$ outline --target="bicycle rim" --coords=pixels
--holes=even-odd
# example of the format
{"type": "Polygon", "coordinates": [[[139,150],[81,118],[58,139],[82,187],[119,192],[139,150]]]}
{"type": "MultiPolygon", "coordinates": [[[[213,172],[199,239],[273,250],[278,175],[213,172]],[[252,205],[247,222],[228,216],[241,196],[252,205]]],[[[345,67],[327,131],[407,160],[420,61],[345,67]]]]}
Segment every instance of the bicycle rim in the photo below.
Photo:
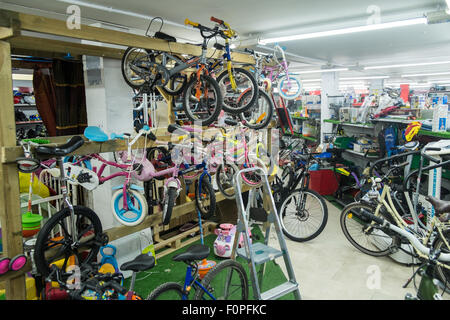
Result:
{"type": "Polygon", "coordinates": [[[278,83],[277,87],[279,92],[279,95],[283,98],[287,100],[293,100],[297,98],[301,93],[301,89],[302,89],[300,80],[296,77],[290,75],[288,80],[287,76],[282,76],[279,80],[278,78],[278,83]]]}
{"type": "Polygon", "coordinates": [[[173,282],[169,282],[161,285],[156,288],[151,292],[147,298],[147,300],[181,300],[183,295],[183,289],[181,285],[177,283],[173,282]]]}
{"type": "MultiPolygon", "coordinates": [[[[256,130],[264,128],[268,126],[272,118],[274,109],[272,100],[270,98],[264,91],[260,90],[258,94],[258,98],[254,104],[247,110],[239,114],[240,119],[245,122],[244,124],[248,127],[256,130]]],[[[242,103],[246,101],[251,97],[251,92],[246,92],[241,100],[242,103]]]]}

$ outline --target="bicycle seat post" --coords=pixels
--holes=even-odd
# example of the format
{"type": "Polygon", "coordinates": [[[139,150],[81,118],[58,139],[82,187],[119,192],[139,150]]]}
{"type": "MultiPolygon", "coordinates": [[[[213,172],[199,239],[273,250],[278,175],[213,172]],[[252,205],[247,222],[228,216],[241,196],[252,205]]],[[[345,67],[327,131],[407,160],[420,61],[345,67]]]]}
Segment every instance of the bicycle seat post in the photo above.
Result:
{"type": "Polygon", "coordinates": [[[76,226],[75,215],[73,206],[69,198],[68,186],[67,181],[70,179],[66,176],[64,168],[64,159],[62,156],[58,157],[57,158],[57,163],[60,169],[60,186],[63,197],[63,201],[65,205],[69,208],[71,216],[71,226],[73,238],[72,238],[74,242],[78,237],[76,226]]]}

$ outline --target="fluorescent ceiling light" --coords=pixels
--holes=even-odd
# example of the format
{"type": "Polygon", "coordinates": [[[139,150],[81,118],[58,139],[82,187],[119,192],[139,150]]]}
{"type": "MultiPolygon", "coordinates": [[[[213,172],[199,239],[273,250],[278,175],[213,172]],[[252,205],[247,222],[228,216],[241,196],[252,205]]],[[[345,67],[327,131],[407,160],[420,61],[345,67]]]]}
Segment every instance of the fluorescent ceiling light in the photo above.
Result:
{"type": "Polygon", "coordinates": [[[313,70],[308,70],[304,71],[293,69],[301,75],[302,74],[322,73],[331,72],[346,71],[350,70],[347,68],[337,68],[333,69],[329,69],[313,70]]]}
{"type": "Polygon", "coordinates": [[[361,80],[380,79],[384,79],[391,78],[388,76],[369,76],[365,77],[354,77],[344,78],[340,78],[340,80],[361,80]]]}
{"type": "Polygon", "coordinates": [[[418,63],[402,64],[388,65],[378,66],[374,66],[364,67],[365,70],[381,69],[392,68],[409,67],[418,66],[435,65],[446,64],[450,64],[450,61],[439,61],[437,62],[430,62],[418,63]]]}
{"type": "Polygon", "coordinates": [[[419,77],[424,76],[441,75],[446,75],[450,74],[450,72],[442,72],[438,73],[432,73],[416,74],[407,74],[401,76],[403,77],[419,77]]]}
{"type": "Polygon", "coordinates": [[[309,39],[321,37],[334,36],[338,35],[370,31],[386,29],[415,25],[422,24],[427,24],[427,18],[422,17],[418,18],[398,21],[366,25],[357,27],[353,27],[341,29],[318,32],[309,33],[305,34],[300,34],[289,36],[277,37],[264,39],[260,39],[259,43],[264,45],[269,43],[284,42],[288,41],[309,39]]]}
{"type": "Polygon", "coordinates": [[[446,13],[450,15],[450,0],[446,0],[447,8],[446,13]]]}
{"type": "Polygon", "coordinates": [[[303,80],[300,81],[304,83],[307,82],[320,82],[323,80],[321,79],[305,79],[303,80]]]}
{"type": "Polygon", "coordinates": [[[33,79],[33,74],[12,74],[12,78],[13,80],[17,80],[32,81],[33,79]]]}

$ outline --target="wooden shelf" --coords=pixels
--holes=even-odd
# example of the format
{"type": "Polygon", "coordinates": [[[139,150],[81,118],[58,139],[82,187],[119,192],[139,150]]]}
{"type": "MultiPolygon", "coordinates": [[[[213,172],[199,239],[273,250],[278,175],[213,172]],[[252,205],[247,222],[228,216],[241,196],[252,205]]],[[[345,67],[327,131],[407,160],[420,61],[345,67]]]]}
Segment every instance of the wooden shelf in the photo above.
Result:
{"type": "Polygon", "coordinates": [[[418,135],[425,136],[437,137],[439,138],[450,139],[450,132],[436,132],[424,130],[419,130],[418,135]]]}
{"type": "Polygon", "coordinates": [[[21,122],[16,122],[16,125],[28,125],[37,124],[41,124],[44,122],[42,121],[25,121],[21,122]]]}

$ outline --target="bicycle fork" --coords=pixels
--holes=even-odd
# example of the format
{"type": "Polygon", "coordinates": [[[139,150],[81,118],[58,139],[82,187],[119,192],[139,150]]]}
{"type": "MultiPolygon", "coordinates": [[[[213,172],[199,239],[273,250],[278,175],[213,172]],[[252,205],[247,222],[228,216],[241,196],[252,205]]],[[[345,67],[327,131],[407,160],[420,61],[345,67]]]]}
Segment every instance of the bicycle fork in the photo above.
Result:
{"type": "MultiPolygon", "coordinates": [[[[72,233],[72,246],[75,247],[78,243],[78,236],[76,227],[75,214],[73,206],[69,198],[67,182],[69,179],[66,175],[64,169],[64,162],[62,157],[58,157],[57,159],[57,163],[60,169],[60,186],[63,197],[63,203],[68,207],[70,212],[70,216],[72,233]]],[[[67,173],[70,174],[70,171],[67,173]]]]}

